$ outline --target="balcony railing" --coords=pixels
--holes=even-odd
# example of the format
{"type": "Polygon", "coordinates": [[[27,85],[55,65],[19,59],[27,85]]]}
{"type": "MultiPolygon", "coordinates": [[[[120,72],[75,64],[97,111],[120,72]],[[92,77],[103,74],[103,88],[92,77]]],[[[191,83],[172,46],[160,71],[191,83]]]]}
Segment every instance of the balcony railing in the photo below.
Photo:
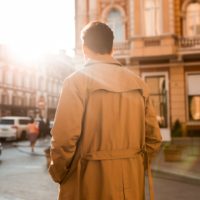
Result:
{"type": "Polygon", "coordinates": [[[123,42],[118,43],[120,42],[117,43],[114,43],[114,55],[118,57],[119,56],[123,56],[121,57],[125,56],[124,57],[128,55],[129,55],[130,45],[131,44],[127,41],[123,42]]]}
{"type": "Polygon", "coordinates": [[[200,48],[200,37],[196,37],[192,38],[182,37],[183,38],[179,38],[178,43],[179,41],[179,47],[182,48],[200,48]]]}
{"type": "Polygon", "coordinates": [[[146,47],[150,47],[155,46],[153,47],[157,46],[160,46],[161,44],[161,39],[159,38],[145,38],[144,41],[144,46],[146,47]]]}

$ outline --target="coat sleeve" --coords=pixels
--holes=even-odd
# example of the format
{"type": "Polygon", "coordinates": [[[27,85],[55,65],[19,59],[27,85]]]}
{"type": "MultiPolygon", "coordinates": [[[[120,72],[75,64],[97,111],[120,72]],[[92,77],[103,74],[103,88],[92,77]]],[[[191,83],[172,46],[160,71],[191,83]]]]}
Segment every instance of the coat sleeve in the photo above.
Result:
{"type": "Polygon", "coordinates": [[[53,181],[60,183],[64,179],[68,172],[77,147],[77,143],[79,139],[81,132],[81,127],[84,107],[83,102],[80,96],[76,87],[67,79],[66,79],[63,87],[56,112],[54,125],[51,132],[52,136],[51,143],[51,147],[50,151],[51,161],[49,168],[49,172],[52,177],[53,181]]]}
{"type": "Polygon", "coordinates": [[[145,137],[146,149],[150,159],[154,156],[154,155],[160,148],[161,142],[162,140],[159,126],[157,120],[155,111],[153,106],[149,98],[149,96],[146,101],[146,105],[145,122],[145,132],[146,130],[145,137]]]}

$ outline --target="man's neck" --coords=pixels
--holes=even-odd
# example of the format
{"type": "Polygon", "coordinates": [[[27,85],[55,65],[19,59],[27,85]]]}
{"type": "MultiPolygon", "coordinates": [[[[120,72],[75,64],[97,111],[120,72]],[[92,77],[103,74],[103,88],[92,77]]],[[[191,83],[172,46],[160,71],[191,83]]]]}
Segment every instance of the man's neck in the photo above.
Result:
{"type": "Polygon", "coordinates": [[[92,54],[94,55],[90,55],[88,58],[88,59],[100,61],[112,61],[113,59],[113,58],[111,54],[92,54]]]}

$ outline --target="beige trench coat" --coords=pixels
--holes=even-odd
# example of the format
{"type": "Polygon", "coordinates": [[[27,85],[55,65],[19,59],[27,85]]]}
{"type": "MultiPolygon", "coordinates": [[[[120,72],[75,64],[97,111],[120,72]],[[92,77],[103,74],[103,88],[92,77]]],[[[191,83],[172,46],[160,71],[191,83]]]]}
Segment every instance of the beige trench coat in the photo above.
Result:
{"type": "Polygon", "coordinates": [[[65,80],[56,113],[54,126],[52,130],[51,151],[51,163],[49,171],[54,181],[60,184],[59,200],[144,200],[144,171],[145,166],[144,157],[144,151],[145,149],[150,157],[158,150],[161,142],[160,132],[155,113],[151,104],[150,104],[148,91],[144,82],[131,71],[120,66],[118,62],[114,60],[102,61],[91,61],[81,70],[73,74],[65,80]]]}

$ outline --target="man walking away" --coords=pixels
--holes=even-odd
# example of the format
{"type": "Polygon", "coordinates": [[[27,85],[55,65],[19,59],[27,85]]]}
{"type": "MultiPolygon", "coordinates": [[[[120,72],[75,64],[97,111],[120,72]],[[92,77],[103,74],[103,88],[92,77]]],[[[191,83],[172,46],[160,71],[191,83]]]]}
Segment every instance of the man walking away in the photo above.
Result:
{"type": "Polygon", "coordinates": [[[145,169],[148,168],[150,184],[151,199],[153,199],[152,185],[150,169],[150,161],[153,156],[159,149],[161,141],[161,137],[159,128],[154,110],[149,99],[149,94],[146,85],[137,75],[125,68],[117,61],[112,56],[113,39],[114,39],[112,30],[105,24],[100,22],[90,22],[82,31],[82,40],[83,50],[86,61],[85,67],[81,70],[74,73],[69,77],[65,79],[62,91],[56,113],[54,126],[52,130],[51,151],[51,164],[49,168],[50,173],[55,182],[59,183],[60,187],[59,194],[59,200],[134,200],[143,200],[145,196],[144,192],[145,188],[145,169]]]}

